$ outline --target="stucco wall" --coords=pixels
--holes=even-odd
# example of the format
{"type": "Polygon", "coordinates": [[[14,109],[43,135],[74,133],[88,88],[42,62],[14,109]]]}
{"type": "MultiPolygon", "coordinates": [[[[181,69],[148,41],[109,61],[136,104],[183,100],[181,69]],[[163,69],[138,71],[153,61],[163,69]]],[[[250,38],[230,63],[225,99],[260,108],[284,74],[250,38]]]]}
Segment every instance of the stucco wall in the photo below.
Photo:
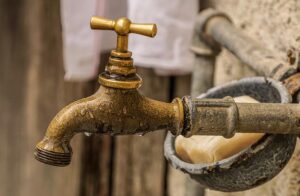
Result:
{"type": "MultiPolygon", "coordinates": [[[[267,48],[276,52],[281,59],[287,60],[287,50],[294,48],[300,50],[300,0],[230,0],[211,0],[209,5],[227,13],[232,19],[235,25],[251,37],[259,42],[267,48]]],[[[252,195],[267,196],[272,195],[277,196],[285,196],[300,195],[300,145],[298,144],[294,155],[286,168],[276,177],[271,181],[260,187],[241,193],[221,193],[207,190],[207,196],[227,195],[238,196],[248,196],[252,195]]],[[[219,57],[217,61],[217,68],[215,78],[215,84],[217,85],[232,80],[247,76],[255,75],[255,73],[245,66],[243,65],[232,55],[228,51],[224,50],[219,57]]]]}

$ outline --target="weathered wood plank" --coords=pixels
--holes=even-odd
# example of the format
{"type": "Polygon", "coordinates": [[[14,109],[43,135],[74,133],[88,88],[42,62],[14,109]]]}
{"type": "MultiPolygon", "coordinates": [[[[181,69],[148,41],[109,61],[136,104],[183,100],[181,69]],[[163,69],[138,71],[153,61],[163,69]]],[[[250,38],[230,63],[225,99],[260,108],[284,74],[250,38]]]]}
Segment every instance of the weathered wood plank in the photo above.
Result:
{"type": "Polygon", "coordinates": [[[83,141],[82,160],[81,158],[82,163],[80,179],[80,189],[79,196],[108,196],[110,193],[110,182],[111,162],[110,164],[111,156],[111,149],[112,141],[110,136],[106,135],[94,135],[89,137],[85,137],[83,141]]]}
{"type": "Polygon", "coordinates": [[[20,1],[14,0],[0,0],[0,21],[1,25],[0,38],[0,107],[1,111],[0,118],[0,141],[1,145],[0,152],[1,157],[0,162],[0,194],[5,196],[54,195],[74,196],[78,193],[80,160],[81,136],[76,136],[72,143],[74,154],[72,162],[70,166],[65,168],[60,168],[48,166],[40,163],[33,158],[33,152],[35,144],[43,137],[48,124],[54,115],[65,105],[74,100],[90,94],[90,84],[67,83],[63,81],[63,76],[62,47],[59,4],[59,0],[46,1],[32,0],[28,1],[24,0],[20,1]]]}
{"type": "MultiPolygon", "coordinates": [[[[164,190],[165,184],[164,180],[165,170],[165,161],[163,155],[163,144],[165,133],[163,130],[147,134],[142,137],[138,136],[117,136],[114,156],[114,160],[113,191],[113,196],[131,196],[135,195],[152,196],[159,196],[164,194],[164,190]]],[[[138,72],[142,77],[144,82],[141,90],[143,94],[152,98],[164,101],[168,101],[168,96],[169,82],[168,77],[158,77],[152,70],[139,68],[138,72]]]]}

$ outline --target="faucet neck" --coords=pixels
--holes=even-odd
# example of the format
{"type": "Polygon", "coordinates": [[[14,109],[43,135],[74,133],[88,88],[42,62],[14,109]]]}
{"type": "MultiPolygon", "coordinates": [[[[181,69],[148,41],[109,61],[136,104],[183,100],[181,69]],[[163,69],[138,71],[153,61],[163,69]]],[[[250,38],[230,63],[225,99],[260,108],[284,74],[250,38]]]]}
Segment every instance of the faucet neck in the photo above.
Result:
{"type": "Polygon", "coordinates": [[[121,52],[118,48],[116,50],[112,50],[107,64],[104,72],[99,75],[99,83],[104,86],[112,88],[125,89],[136,89],[140,87],[142,83],[142,79],[137,75],[135,66],[133,64],[133,59],[131,58],[132,54],[130,51],[125,51],[121,52]]]}
{"type": "Polygon", "coordinates": [[[119,35],[118,34],[117,39],[116,51],[122,53],[126,53],[128,49],[128,35],[119,35]]]}

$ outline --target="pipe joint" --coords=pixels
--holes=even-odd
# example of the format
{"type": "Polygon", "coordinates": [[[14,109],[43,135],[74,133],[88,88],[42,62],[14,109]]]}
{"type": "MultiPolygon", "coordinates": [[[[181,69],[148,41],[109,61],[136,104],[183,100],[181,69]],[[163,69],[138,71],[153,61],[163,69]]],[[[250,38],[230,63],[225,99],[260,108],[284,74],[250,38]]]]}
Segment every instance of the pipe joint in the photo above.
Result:
{"type": "Polygon", "coordinates": [[[227,138],[234,136],[237,123],[238,125],[238,110],[237,106],[232,97],[229,96],[222,99],[194,99],[186,98],[184,99],[188,108],[190,115],[186,115],[186,122],[184,130],[186,130],[183,135],[186,137],[189,137],[193,135],[221,135],[227,138]]]}

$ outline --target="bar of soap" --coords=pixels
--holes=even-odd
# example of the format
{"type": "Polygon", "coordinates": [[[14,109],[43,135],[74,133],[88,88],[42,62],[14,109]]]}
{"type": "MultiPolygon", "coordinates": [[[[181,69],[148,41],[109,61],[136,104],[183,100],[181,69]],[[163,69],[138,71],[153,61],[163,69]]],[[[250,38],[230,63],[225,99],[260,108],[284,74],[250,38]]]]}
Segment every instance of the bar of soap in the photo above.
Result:
{"type": "MultiPolygon", "coordinates": [[[[186,138],[182,136],[178,136],[175,141],[175,149],[177,154],[183,161],[196,164],[199,163],[213,163],[229,157],[239,152],[255,143],[261,139],[264,135],[264,133],[237,133],[231,138],[227,139],[222,136],[203,136],[197,135],[186,138]]],[[[235,97],[234,99],[236,102],[253,103],[259,103],[251,97],[247,96],[235,97]]]]}

